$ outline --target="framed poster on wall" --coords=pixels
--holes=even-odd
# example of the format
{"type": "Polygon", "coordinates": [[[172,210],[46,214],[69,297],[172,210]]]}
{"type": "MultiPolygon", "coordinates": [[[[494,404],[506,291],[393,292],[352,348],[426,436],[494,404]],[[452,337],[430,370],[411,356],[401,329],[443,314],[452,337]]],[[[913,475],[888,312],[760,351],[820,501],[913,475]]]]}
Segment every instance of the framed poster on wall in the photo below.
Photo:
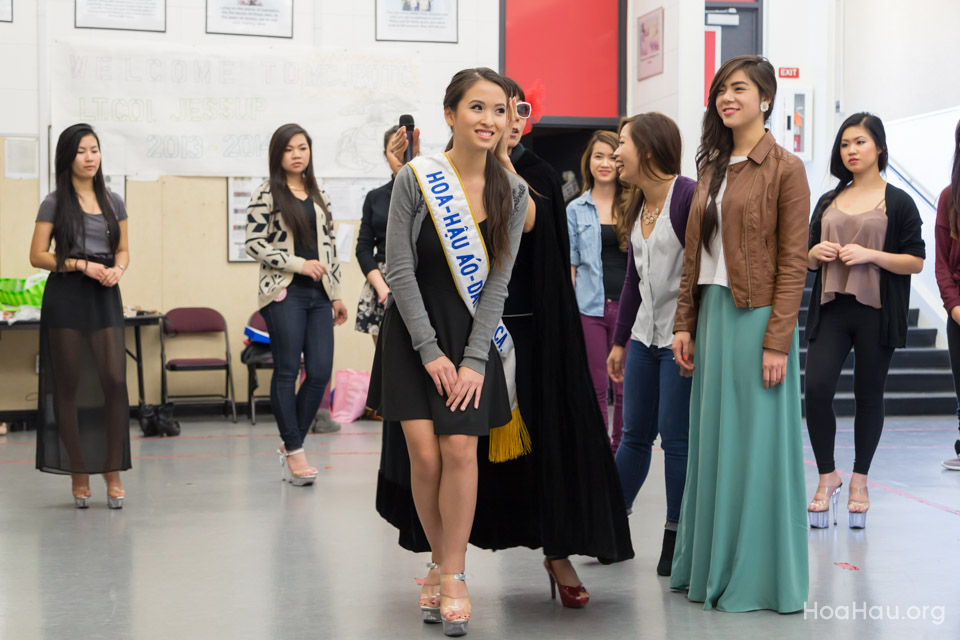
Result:
{"type": "Polygon", "coordinates": [[[75,0],[75,28],[162,32],[166,32],[166,0],[126,0],[119,2],[112,0],[75,0]]]}
{"type": "Polygon", "coordinates": [[[247,207],[255,190],[268,178],[265,177],[227,177],[227,206],[228,262],[254,262],[256,261],[245,252],[247,214],[247,207]]]}
{"type": "Polygon", "coordinates": [[[293,0],[206,0],[206,34],[220,34],[286,38],[293,38],[293,0]]]}
{"type": "Polygon", "coordinates": [[[660,7],[638,18],[638,81],[649,77],[663,73],[663,57],[664,53],[663,30],[663,17],[664,9],[660,7]]]}
{"type": "Polygon", "coordinates": [[[376,0],[376,40],[381,41],[434,42],[441,43],[458,43],[458,0],[376,0]]]}
{"type": "Polygon", "coordinates": [[[13,22],[13,0],[0,0],[0,22],[13,22]]]}

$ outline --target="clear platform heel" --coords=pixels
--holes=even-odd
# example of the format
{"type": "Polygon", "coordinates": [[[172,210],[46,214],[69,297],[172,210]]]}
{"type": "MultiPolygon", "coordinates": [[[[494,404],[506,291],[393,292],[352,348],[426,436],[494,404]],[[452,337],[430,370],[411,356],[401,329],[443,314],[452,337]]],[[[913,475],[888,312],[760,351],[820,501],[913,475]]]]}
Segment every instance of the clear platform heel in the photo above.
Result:
{"type": "MultiPolygon", "coordinates": [[[[456,598],[447,596],[440,593],[440,610],[444,635],[451,637],[457,637],[466,635],[471,614],[471,607],[469,597],[456,598]]],[[[465,581],[467,576],[463,573],[443,574],[440,580],[447,579],[465,581]]]]}
{"type": "Polygon", "coordinates": [[[294,472],[288,465],[287,458],[293,455],[304,452],[304,448],[300,448],[293,451],[286,452],[281,449],[276,450],[280,457],[281,471],[281,480],[290,482],[294,486],[308,486],[313,484],[317,477],[319,471],[309,468],[300,472],[294,472]]]}
{"type": "MultiPolygon", "coordinates": [[[[442,622],[440,611],[440,585],[430,585],[424,584],[421,588],[419,599],[419,606],[422,616],[423,622],[429,624],[437,624],[442,622]]],[[[426,565],[429,571],[439,570],[439,565],[433,562],[430,562],[426,565]]]]}
{"type": "Polygon", "coordinates": [[[837,525],[838,496],[843,483],[834,487],[822,486],[818,487],[818,492],[822,490],[827,497],[821,500],[814,499],[808,506],[808,518],[810,527],[820,529],[829,527],[830,513],[832,507],[833,514],[833,524],[837,525]]]}
{"type": "Polygon", "coordinates": [[[848,518],[849,528],[854,529],[864,529],[866,520],[867,512],[870,506],[866,487],[851,488],[848,503],[848,518]]]}

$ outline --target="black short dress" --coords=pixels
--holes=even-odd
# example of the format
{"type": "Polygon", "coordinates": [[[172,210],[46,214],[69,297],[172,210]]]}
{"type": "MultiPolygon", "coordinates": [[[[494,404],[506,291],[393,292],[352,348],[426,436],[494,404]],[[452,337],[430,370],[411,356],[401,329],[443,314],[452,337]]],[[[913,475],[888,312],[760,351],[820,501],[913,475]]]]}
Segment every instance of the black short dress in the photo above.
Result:
{"type": "MultiPolygon", "coordinates": [[[[452,411],[445,406],[446,396],[439,395],[417,352],[398,308],[395,304],[386,308],[373,366],[368,404],[379,412],[386,422],[420,419],[432,420],[436,435],[460,434],[486,436],[490,429],[507,424],[511,418],[511,409],[501,359],[491,339],[479,409],[475,409],[472,401],[465,411],[452,411]]],[[[456,367],[461,362],[473,324],[473,318],[459,294],[434,224],[428,214],[423,222],[418,236],[416,249],[418,256],[416,278],[430,322],[437,335],[438,346],[456,367]]],[[[478,224],[485,244],[489,246],[486,219],[478,224]]]]}

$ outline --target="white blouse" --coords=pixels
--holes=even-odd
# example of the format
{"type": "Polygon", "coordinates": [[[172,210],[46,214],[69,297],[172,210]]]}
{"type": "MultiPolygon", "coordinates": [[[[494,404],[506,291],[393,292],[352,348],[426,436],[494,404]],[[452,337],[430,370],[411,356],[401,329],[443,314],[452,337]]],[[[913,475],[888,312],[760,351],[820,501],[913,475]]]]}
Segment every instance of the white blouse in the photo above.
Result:
{"type": "MultiPolygon", "coordinates": [[[[727,182],[727,176],[725,175],[716,197],[717,224],[715,233],[709,244],[710,252],[706,251],[706,247],[701,243],[700,270],[698,285],[710,285],[714,284],[729,287],[729,282],[722,242],[722,216],[721,205],[727,182]]],[[[730,166],[747,160],[747,156],[732,156],[729,161],[730,166]]]]}
{"type": "Polygon", "coordinates": [[[682,272],[684,248],[677,236],[670,217],[670,207],[676,181],[675,177],[668,192],[659,216],[648,238],[642,238],[642,218],[638,217],[631,234],[631,239],[635,265],[639,278],[639,288],[641,302],[631,334],[631,338],[648,346],[671,347],[673,343],[673,325],[676,312],[678,291],[682,272]]]}

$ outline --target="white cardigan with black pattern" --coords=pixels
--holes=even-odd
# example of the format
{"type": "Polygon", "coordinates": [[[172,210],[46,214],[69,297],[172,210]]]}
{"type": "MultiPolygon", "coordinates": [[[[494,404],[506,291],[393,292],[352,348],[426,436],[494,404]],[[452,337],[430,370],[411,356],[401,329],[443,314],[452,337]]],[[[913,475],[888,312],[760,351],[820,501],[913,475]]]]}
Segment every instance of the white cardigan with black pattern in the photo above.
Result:
{"type": "MultiPolygon", "coordinates": [[[[261,184],[254,193],[248,206],[245,251],[260,263],[258,295],[258,307],[263,308],[278,297],[292,281],[294,275],[300,273],[306,259],[296,256],[293,234],[283,221],[280,211],[274,207],[269,180],[261,184]]],[[[341,296],[341,275],[332,226],[319,223],[327,219],[320,205],[314,203],[317,220],[319,257],[326,270],[321,282],[330,300],[339,300],[341,296]]],[[[331,210],[327,193],[321,192],[327,211],[331,210]]]]}

